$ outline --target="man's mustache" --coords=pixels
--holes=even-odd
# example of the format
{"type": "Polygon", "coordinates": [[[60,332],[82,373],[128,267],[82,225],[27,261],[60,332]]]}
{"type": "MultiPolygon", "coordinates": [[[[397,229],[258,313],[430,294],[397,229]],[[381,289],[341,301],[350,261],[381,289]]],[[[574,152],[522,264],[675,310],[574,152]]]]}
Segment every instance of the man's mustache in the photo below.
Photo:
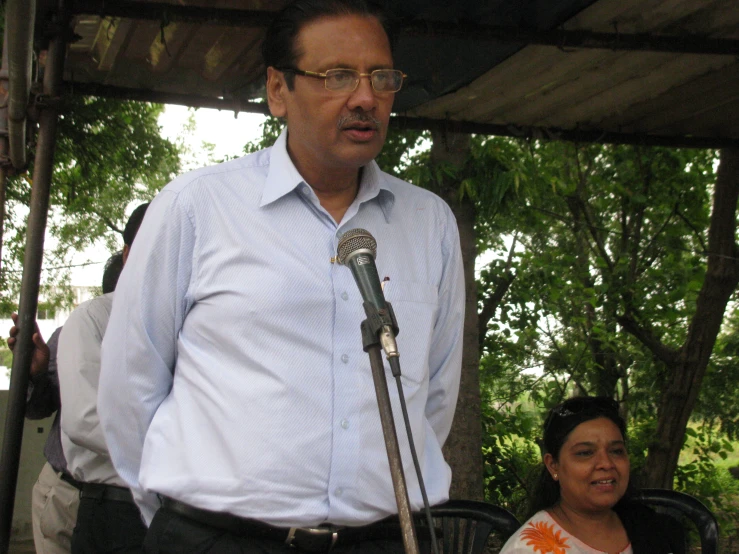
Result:
{"type": "Polygon", "coordinates": [[[355,112],[348,115],[341,116],[337,124],[337,128],[341,130],[356,123],[370,123],[376,130],[380,130],[382,127],[381,121],[368,113],[360,112],[355,112]]]}

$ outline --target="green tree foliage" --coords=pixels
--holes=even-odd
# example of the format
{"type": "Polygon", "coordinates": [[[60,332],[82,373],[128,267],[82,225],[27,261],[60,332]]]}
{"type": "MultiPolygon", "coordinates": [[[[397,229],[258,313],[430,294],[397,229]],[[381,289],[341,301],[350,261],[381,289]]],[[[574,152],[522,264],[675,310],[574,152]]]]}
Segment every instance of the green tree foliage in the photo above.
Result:
{"type": "MultiPolygon", "coordinates": [[[[515,281],[511,285],[510,297],[501,310],[497,320],[517,335],[544,370],[562,384],[562,395],[571,383],[584,393],[629,396],[636,378],[647,370],[656,387],[666,374],[651,352],[622,329],[620,318],[633,316],[665,343],[676,348],[682,343],[705,270],[705,246],[709,207],[709,187],[714,181],[712,152],[637,148],[622,146],[583,146],[552,142],[538,144],[522,154],[521,172],[538,186],[528,188],[535,193],[519,199],[518,212],[508,220],[519,234],[515,281]]],[[[491,329],[490,340],[501,332],[491,329]]]]}
{"type": "MultiPolygon", "coordinates": [[[[176,175],[180,167],[179,146],[161,137],[157,119],[163,108],[158,105],[93,97],[69,96],[64,99],[62,114],[59,121],[50,200],[50,212],[42,280],[48,297],[62,303],[70,300],[68,293],[69,261],[73,253],[103,239],[111,252],[121,247],[118,238],[125,224],[125,211],[130,202],[150,200],[162,186],[176,175]]],[[[33,174],[32,165],[27,173],[15,176],[8,181],[2,272],[3,308],[6,312],[14,308],[22,267],[25,244],[25,228],[33,174]]]]}
{"type": "MultiPolygon", "coordinates": [[[[514,143],[520,151],[508,162],[518,184],[515,200],[483,228],[502,230],[508,247],[498,243],[493,260],[480,274],[479,294],[481,310],[503,276],[512,275],[510,287],[485,328],[481,362],[483,397],[493,405],[483,405],[485,465],[488,470],[488,497],[496,500],[497,489],[506,491],[502,498],[521,514],[517,494],[504,488],[514,474],[524,491],[527,481],[520,476],[540,429],[520,424],[533,412],[540,419],[548,408],[574,393],[610,395],[619,399],[630,424],[632,466],[639,474],[655,436],[662,393],[674,375],[658,349],[680,351],[685,343],[706,273],[709,219],[715,177],[716,152],[707,151],[550,143],[514,143]]],[[[731,316],[719,339],[693,419],[701,430],[687,429],[692,435],[675,480],[676,486],[709,502],[731,528],[736,520],[736,491],[726,470],[715,463],[732,454],[729,439],[736,439],[737,413],[736,315],[731,316]],[[712,497],[722,489],[731,496],[717,504],[712,497]]]]}
{"type": "Polygon", "coordinates": [[[734,441],[739,441],[739,387],[735,384],[739,383],[739,311],[734,310],[726,320],[723,331],[719,337],[714,352],[702,389],[695,413],[711,430],[718,430],[734,441]]]}

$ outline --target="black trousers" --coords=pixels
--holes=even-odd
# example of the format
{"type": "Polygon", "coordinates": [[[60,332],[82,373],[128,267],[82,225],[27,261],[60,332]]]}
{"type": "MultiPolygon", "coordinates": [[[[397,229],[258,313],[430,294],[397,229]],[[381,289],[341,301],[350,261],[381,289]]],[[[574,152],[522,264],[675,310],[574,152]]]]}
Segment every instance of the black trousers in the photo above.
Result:
{"type": "Polygon", "coordinates": [[[80,501],[76,525],[73,531],[71,549],[72,554],[126,554],[140,553],[146,533],[146,528],[141,518],[139,510],[135,504],[128,502],[83,497],[80,501]]]}
{"type": "MultiPolygon", "coordinates": [[[[304,551],[272,540],[239,536],[213,527],[207,526],[161,508],[155,515],[145,539],[143,553],[148,554],[300,554],[304,551]]],[[[331,554],[404,554],[403,541],[387,540],[375,540],[346,545],[338,545],[331,550],[331,554]]]]}

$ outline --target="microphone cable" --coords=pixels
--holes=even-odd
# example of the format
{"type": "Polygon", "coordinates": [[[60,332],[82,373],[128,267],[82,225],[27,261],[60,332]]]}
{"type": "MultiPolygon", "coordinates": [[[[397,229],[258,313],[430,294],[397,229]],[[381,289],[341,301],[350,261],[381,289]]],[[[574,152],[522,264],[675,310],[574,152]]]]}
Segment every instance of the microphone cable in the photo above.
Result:
{"type": "Polygon", "coordinates": [[[391,371],[396,381],[401,408],[409,446],[423,501],[424,511],[430,534],[433,554],[439,554],[438,546],[435,528],[420,465],[412,434],[411,427],[401,380],[401,372],[399,358],[396,356],[387,358],[390,365],[391,371]]]}

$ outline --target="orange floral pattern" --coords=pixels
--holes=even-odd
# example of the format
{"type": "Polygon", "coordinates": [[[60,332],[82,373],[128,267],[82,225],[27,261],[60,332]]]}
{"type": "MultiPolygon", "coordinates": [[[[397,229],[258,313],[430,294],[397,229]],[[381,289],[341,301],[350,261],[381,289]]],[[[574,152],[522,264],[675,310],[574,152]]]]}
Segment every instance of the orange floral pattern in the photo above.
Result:
{"type": "Polygon", "coordinates": [[[542,554],[566,554],[566,550],[570,548],[567,542],[567,538],[562,536],[561,530],[555,531],[553,524],[549,524],[544,521],[539,521],[535,522],[529,522],[529,526],[521,532],[520,538],[526,541],[526,544],[533,547],[534,553],[540,552],[542,554]]]}

